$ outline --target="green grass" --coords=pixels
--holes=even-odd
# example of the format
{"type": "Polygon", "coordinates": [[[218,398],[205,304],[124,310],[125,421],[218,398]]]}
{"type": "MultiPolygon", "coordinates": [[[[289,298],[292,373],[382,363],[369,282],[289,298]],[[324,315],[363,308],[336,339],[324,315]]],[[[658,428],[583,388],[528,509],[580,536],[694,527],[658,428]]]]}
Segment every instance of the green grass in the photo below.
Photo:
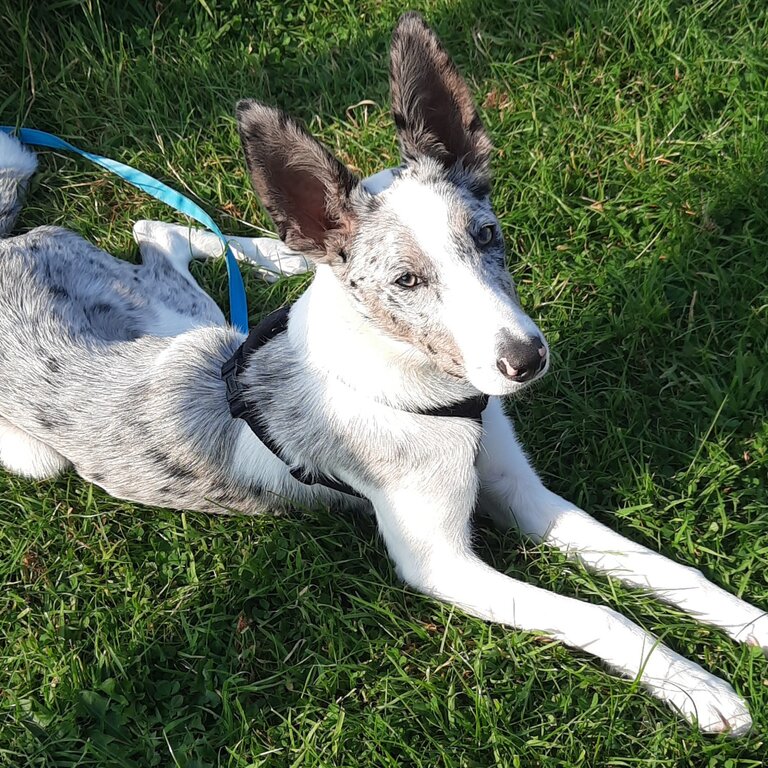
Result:
{"type": "MultiPolygon", "coordinates": [[[[745,768],[768,763],[768,662],[755,650],[735,646],[717,632],[510,536],[483,530],[481,555],[509,574],[583,599],[610,603],[735,685],[751,704],[755,733],[742,741],[702,737],[630,683],[613,678],[587,655],[474,619],[405,590],[397,581],[372,523],[324,510],[254,520],[147,509],[112,499],[73,476],[39,484],[0,474],[0,764],[11,766],[675,766],[745,768]]],[[[768,477],[768,124],[768,7],[763,0],[561,0],[431,0],[420,4],[469,78],[497,147],[495,199],[523,300],[553,344],[555,364],[545,383],[511,407],[530,453],[551,486],[627,535],[708,573],[715,582],[767,608],[768,477]]],[[[241,96],[260,96],[298,115],[349,164],[365,174],[396,161],[396,147],[387,107],[386,45],[400,8],[392,0],[135,2],[0,0],[0,121],[51,130],[82,146],[138,166],[201,198],[226,231],[245,235],[266,222],[249,189],[233,122],[233,103],[241,96]]],[[[173,218],[172,212],[81,161],[45,152],[21,226],[55,222],[76,230],[118,256],[136,258],[129,227],[137,217],[173,218]]],[[[253,320],[302,289],[304,277],[266,286],[247,274],[253,320]]],[[[223,303],[226,276],[220,263],[195,270],[205,287],[223,303]]]]}

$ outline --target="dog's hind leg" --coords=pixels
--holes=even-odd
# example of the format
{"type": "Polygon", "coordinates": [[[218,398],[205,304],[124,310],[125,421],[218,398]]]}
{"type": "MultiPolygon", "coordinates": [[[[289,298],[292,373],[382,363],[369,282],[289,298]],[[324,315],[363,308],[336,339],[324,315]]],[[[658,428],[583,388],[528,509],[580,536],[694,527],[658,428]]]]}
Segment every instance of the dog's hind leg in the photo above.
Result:
{"type": "Polygon", "coordinates": [[[134,227],[134,235],[142,256],[142,265],[136,273],[143,284],[143,294],[152,298],[152,312],[148,315],[144,330],[155,335],[173,336],[195,327],[214,325],[221,326],[227,324],[224,315],[213,299],[201,288],[189,270],[189,264],[195,256],[182,234],[183,228],[175,228],[155,222],[138,222],[134,227]]]}
{"type": "Polygon", "coordinates": [[[502,525],[518,527],[522,532],[536,540],[560,549],[592,570],[604,573],[634,587],[649,591],[658,598],[679,608],[699,621],[719,628],[736,641],[762,647],[768,654],[768,614],[707,580],[699,570],[679,564],[622,536],[594,519],[578,507],[545,488],[525,457],[498,400],[493,398],[483,416],[484,438],[477,465],[486,509],[502,525]]]}
{"type": "Polygon", "coordinates": [[[56,477],[69,467],[69,462],[59,453],[47,445],[14,426],[5,419],[0,418],[0,464],[9,471],[36,480],[41,480],[56,477]]]}
{"type": "MultiPolygon", "coordinates": [[[[202,259],[219,257],[222,252],[221,242],[215,234],[201,229],[155,221],[139,220],[133,227],[134,238],[142,252],[149,247],[159,250],[184,274],[188,274],[188,264],[192,258],[202,259]]],[[[307,272],[311,267],[306,257],[289,249],[283,242],[275,238],[228,237],[227,239],[236,258],[257,266],[266,279],[273,280],[282,275],[292,275],[307,272]]]]}
{"type": "Polygon", "coordinates": [[[189,265],[193,258],[197,257],[185,234],[187,230],[183,227],[152,221],[142,220],[134,223],[133,232],[134,238],[138,245],[144,264],[149,263],[158,257],[166,259],[168,263],[192,285],[197,289],[202,290],[194,279],[189,270],[189,265]]]}

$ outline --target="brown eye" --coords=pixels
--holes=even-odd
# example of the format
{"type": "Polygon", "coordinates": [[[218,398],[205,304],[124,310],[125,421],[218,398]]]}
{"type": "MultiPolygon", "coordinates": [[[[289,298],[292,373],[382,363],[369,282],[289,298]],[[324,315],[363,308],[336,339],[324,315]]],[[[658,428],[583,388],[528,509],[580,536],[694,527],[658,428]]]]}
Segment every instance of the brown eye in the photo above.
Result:
{"type": "Polygon", "coordinates": [[[476,237],[477,244],[482,247],[487,246],[494,238],[496,229],[494,225],[485,225],[478,230],[476,237]]]}
{"type": "Polygon", "coordinates": [[[424,281],[416,275],[412,273],[405,273],[396,280],[396,284],[404,288],[414,288],[419,285],[424,281]]]}

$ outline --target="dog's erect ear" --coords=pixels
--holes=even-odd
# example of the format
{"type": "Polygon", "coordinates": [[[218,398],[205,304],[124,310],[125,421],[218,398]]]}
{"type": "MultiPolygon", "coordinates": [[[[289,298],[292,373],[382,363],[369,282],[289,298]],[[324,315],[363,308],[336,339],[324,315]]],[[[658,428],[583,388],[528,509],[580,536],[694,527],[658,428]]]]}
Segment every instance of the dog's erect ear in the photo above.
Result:
{"type": "Polygon", "coordinates": [[[281,111],[252,100],[241,100],[237,106],[238,125],[247,163],[255,190],[274,222],[281,238],[291,249],[301,252],[317,261],[329,263],[337,259],[354,230],[354,217],[349,202],[349,195],[359,180],[323,146],[297,123],[281,111]]]}
{"type": "Polygon", "coordinates": [[[390,73],[393,117],[397,128],[402,153],[406,161],[425,155],[436,159],[449,168],[459,163],[469,172],[478,186],[488,187],[490,176],[489,164],[492,145],[479,117],[468,87],[439,40],[420,15],[410,11],[402,16],[393,34],[390,73]]]}

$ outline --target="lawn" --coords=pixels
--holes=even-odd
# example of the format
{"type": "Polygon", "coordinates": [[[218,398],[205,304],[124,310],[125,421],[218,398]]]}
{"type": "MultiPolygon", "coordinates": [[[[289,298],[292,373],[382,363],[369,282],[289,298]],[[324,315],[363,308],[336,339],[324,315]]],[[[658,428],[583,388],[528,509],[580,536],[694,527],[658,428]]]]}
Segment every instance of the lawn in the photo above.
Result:
{"type": "MultiPolygon", "coordinates": [[[[768,763],[768,663],[757,650],[734,646],[725,636],[530,544],[481,524],[480,554],[504,572],[581,599],[609,603],[734,685],[750,704],[756,729],[744,740],[702,737],[630,682],[616,679],[590,657],[533,636],[477,621],[400,586],[372,522],[321,508],[254,520],[143,508],[110,498],[73,475],[38,484],[0,473],[0,766],[522,766],[674,766],[746,768],[768,763]]],[[[763,0],[453,0],[414,2],[431,21],[469,79],[497,148],[494,198],[522,299],[554,348],[553,370],[541,385],[509,406],[526,447],[549,484],[622,533],[706,572],[715,582],[768,609],[768,495],[768,122],[768,7],[763,0]]],[[[398,162],[386,84],[388,39],[402,6],[390,0],[130,2],[0,0],[0,121],[50,130],[85,148],[128,162],[199,198],[227,232],[246,235],[268,224],[250,189],[236,134],[232,105],[242,95],[263,98],[299,116],[350,165],[364,174],[398,162]]],[[[74,229],[119,257],[137,258],[129,230],[136,218],[174,219],[174,213],[83,161],[46,151],[20,226],[55,223],[74,229]]],[[[253,321],[302,290],[304,276],[267,285],[245,270],[253,321]]],[[[196,276],[223,303],[226,270],[218,263],[196,266],[196,276]]]]}

